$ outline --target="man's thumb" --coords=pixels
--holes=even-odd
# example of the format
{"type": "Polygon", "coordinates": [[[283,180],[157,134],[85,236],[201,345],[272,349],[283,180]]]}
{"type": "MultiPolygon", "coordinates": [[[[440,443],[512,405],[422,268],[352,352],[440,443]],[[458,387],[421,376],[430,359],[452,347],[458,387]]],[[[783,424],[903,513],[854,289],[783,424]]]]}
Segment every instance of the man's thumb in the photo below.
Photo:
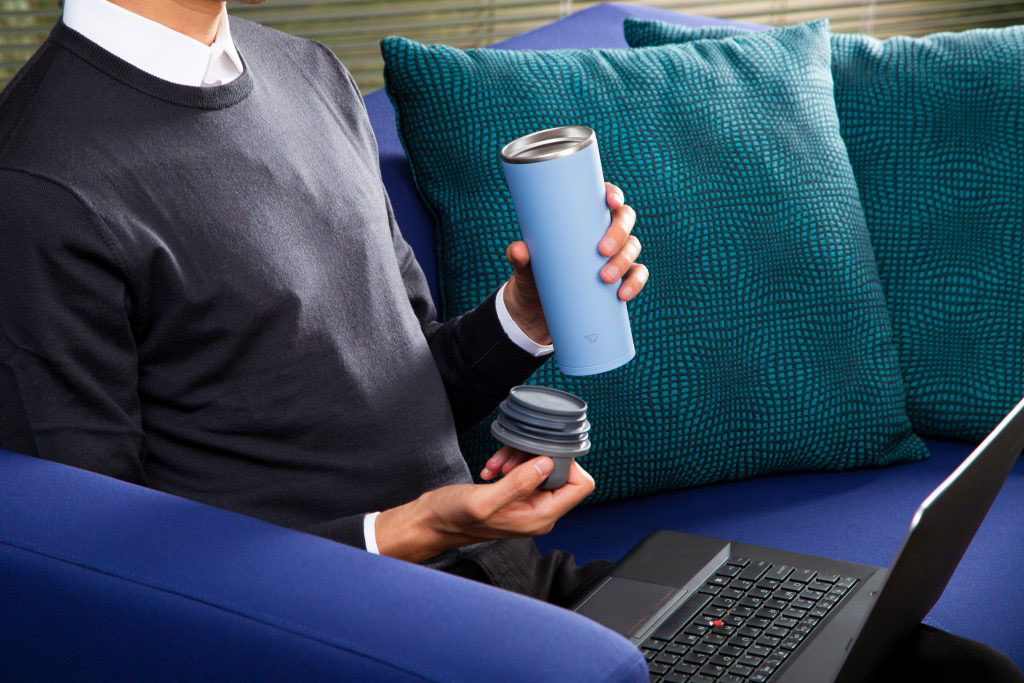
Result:
{"type": "Polygon", "coordinates": [[[553,460],[546,456],[538,456],[520,464],[496,483],[489,486],[493,491],[492,502],[496,510],[510,503],[532,494],[553,470],[553,460]]]}

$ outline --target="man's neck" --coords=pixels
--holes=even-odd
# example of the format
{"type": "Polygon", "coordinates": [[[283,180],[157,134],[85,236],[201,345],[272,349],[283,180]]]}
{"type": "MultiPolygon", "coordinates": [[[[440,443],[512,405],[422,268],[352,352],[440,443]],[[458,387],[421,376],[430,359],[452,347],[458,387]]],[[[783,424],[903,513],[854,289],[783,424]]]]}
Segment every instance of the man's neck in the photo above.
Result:
{"type": "Polygon", "coordinates": [[[216,37],[220,17],[224,8],[225,0],[107,0],[123,8],[188,36],[206,45],[212,44],[216,37]]]}

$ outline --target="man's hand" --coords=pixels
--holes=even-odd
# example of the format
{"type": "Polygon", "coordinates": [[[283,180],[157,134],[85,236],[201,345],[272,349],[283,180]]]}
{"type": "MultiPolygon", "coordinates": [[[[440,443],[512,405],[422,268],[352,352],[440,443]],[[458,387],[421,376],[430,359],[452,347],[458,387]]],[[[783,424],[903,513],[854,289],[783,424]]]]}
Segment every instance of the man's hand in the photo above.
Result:
{"type": "Polygon", "coordinates": [[[594,489],[594,479],[575,463],[571,467],[567,484],[553,491],[537,490],[552,469],[553,461],[547,456],[534,457],[504,446],[494,457],[500,457],[503,464],[513,461],[519,463],[517,467],[508,467],[502,480],[489,484],[461,484],[442,487],[425,493],[411,502],[382,512],[376,519],[375,532],[380,554],[415,562],[427,559],[449,549],[484,541],[542,535],[549,532],[556,521],[574,507],[594,489]]]}
{"type": "MultiPolygon", "coordinates": [[[[635,224],[636,215],[633,209],[625,204],[621,189],[606,182],[606,201],[612,212],[612,221],[602,240],[596,247],[601,255],[608,257],[608,262],[601,271],[601,279],[610,284],[621,280],[618,290],[618,297],[625,302],[633,299],[645,286],[649,277],[648,269],[635,261],[641,250],[641,244],[635,236],[629,235],[635,224]]],[[[530,265],[530,256],[526,243],[520,240],[509,245],[506,250],[506,258],[513,267],[514,274],[504,289],[504,302],[511,317],[529,338],[540,344],[551,344],[551,339],[530,265]]]]}

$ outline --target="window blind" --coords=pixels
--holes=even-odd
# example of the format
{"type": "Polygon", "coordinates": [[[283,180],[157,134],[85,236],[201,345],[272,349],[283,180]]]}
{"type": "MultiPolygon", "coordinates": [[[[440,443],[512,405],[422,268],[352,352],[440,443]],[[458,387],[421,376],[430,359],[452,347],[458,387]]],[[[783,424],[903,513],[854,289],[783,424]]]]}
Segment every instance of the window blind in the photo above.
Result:
{"type": "MultiPolygon", "coordinates": [[[[355,77],[365,93],[382,86],[381,64],[377,43],[383,36],[399,34],[424,42],[446,43],[464,48],[482,46],[504,39],[597,3],[577,0],[304,0],[273,0],[261,5],[229,4],[230,13],[322,42],[335,51],[355,77]]],[[[835,31],[868,33],[882,38],[900,34],[921,35],[932,32],[1024,23],[1024,0],[642,0],[642,4],[687,12],[778,25],[829,17],[835,31]]],[[[60,0],[0,0],[0,88],[23,65],[46,34],[60,12],[60,0]]]]}

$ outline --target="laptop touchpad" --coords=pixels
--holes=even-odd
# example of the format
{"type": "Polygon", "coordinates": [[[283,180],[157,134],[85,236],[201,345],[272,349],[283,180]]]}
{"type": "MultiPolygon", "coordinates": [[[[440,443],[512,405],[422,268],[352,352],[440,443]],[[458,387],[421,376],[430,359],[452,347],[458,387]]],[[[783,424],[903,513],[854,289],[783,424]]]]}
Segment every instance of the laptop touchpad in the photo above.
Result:
{"type": "Polygon", "coordinates": [[[613,576],[575,610],[579,613],[627,637],[631,636],[645,623],[677,592],[680,588],[613,576]]]}

